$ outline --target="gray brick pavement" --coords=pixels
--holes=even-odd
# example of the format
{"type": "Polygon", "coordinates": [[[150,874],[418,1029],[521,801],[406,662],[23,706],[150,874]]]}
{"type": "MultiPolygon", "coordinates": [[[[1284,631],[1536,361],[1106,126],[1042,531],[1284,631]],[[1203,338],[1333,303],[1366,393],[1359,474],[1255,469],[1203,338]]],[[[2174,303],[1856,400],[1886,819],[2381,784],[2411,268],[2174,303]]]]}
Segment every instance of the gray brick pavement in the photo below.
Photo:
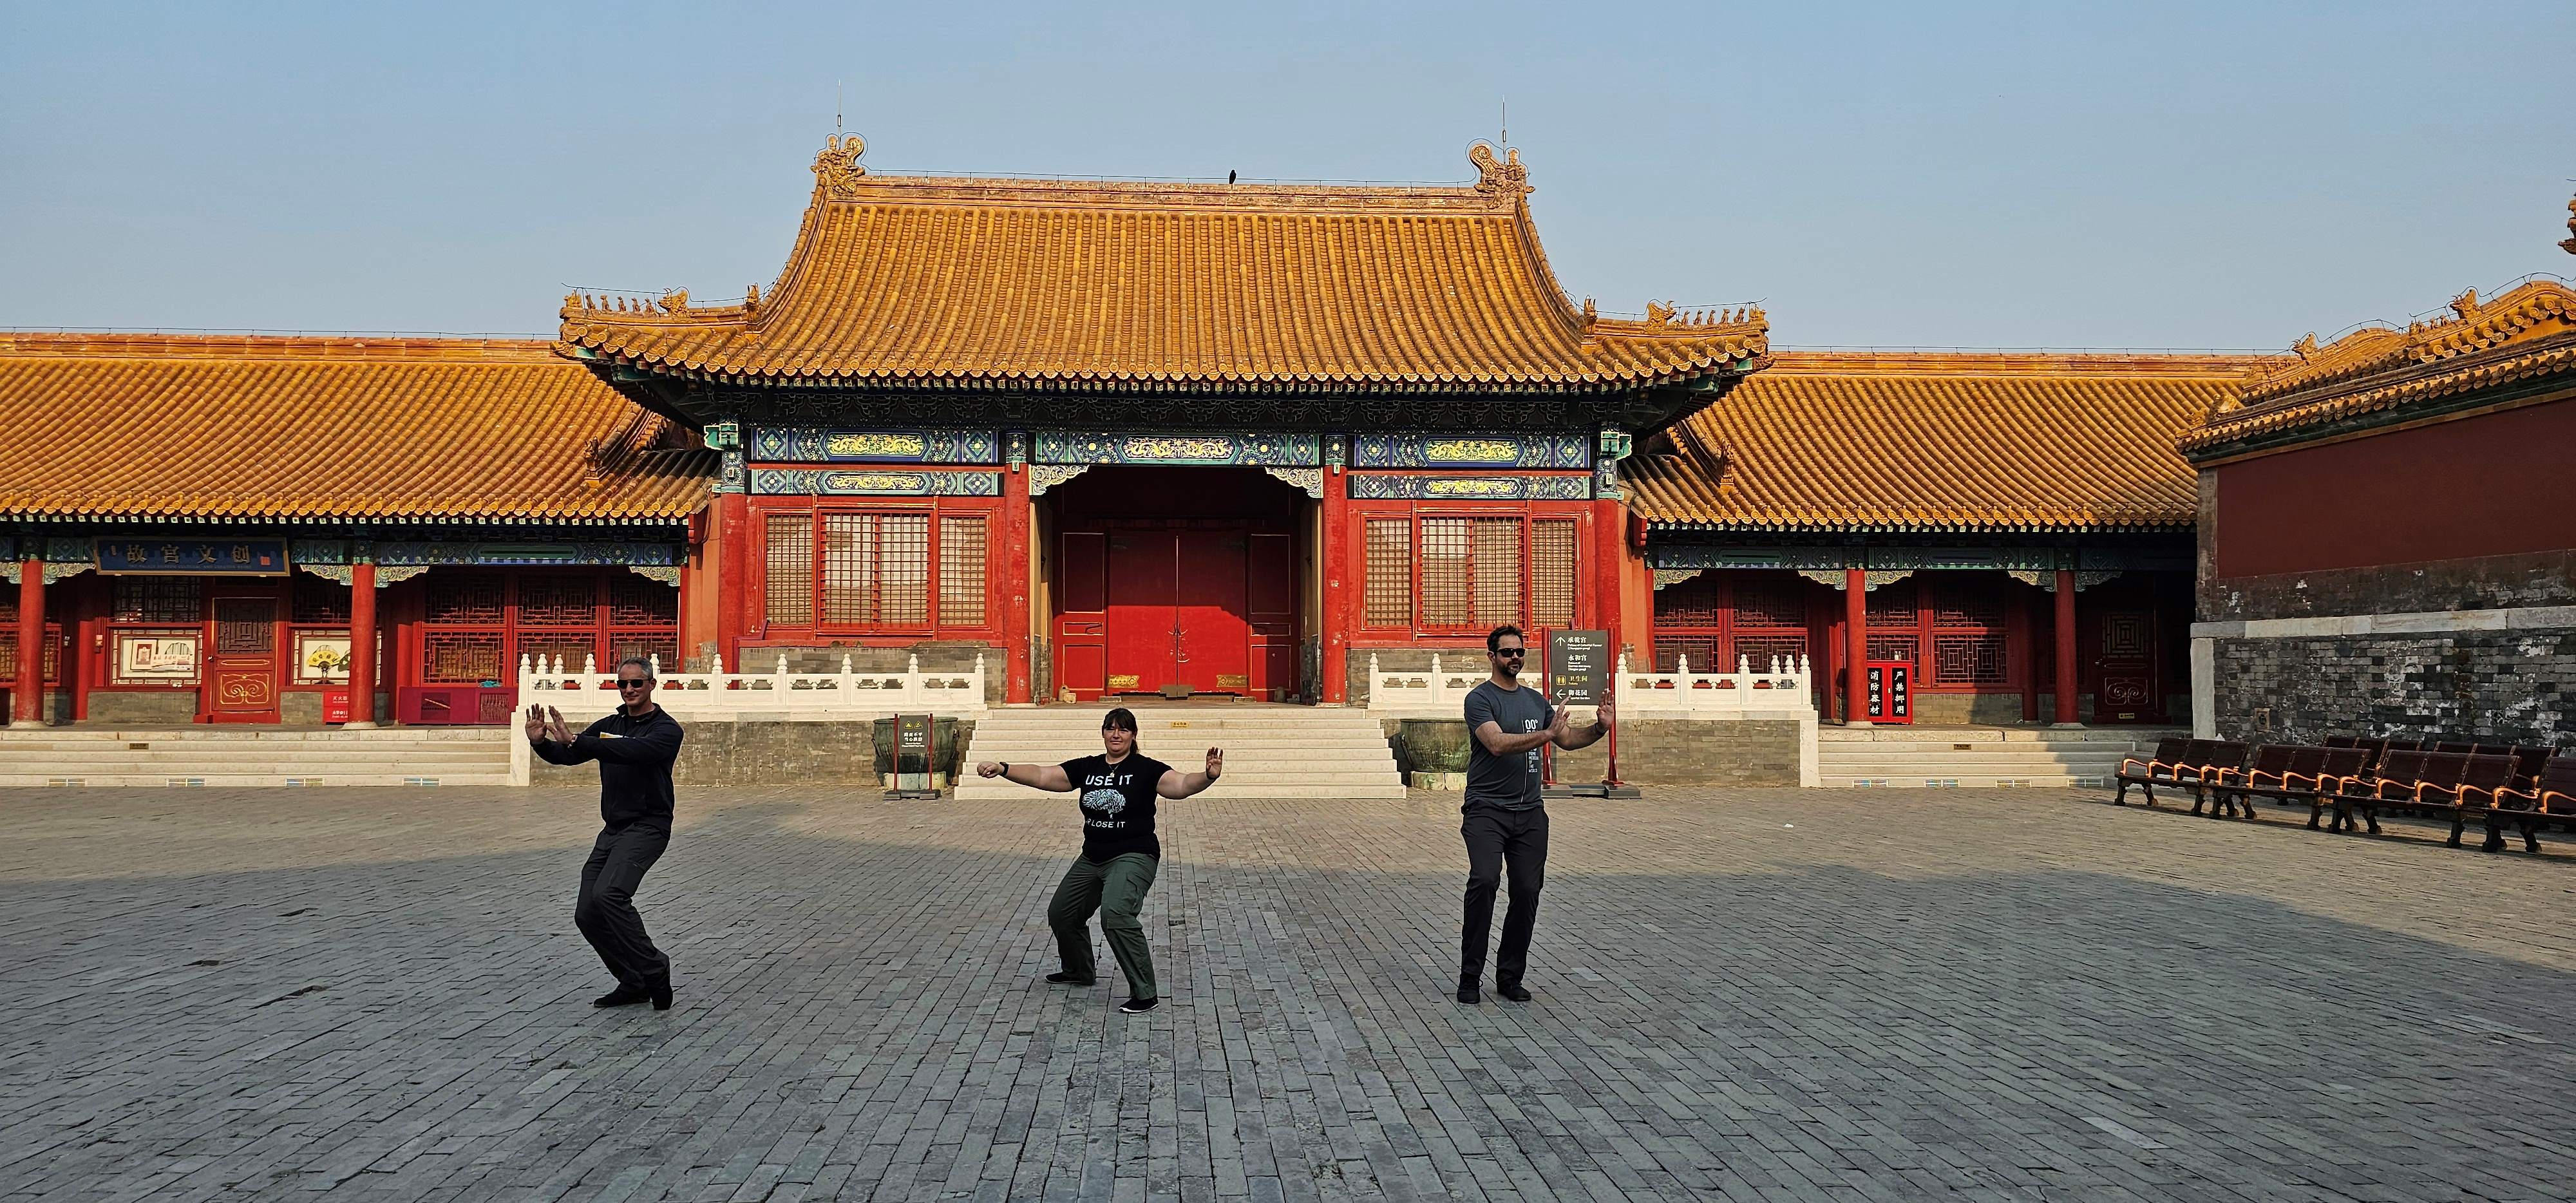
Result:
{"type": "Polygon", "coordinates": [[[895,804],[820,791],[689,792],[681,831],[640,902],[679,971],[677,1010],[594,1012],[585,1001],[609,983],[570,927],[570,889],[592,830],[584,792],[414,791],[1,791],[0,1193],[12,1198],[1276,1200],[2501,1199],[2566,1197],[2575,1178],[2576,863],[2440,849],[2414,829],[2388,842],[2316,835],[2278,816],[2253,826],[2102,806],[2103,791],[1664,791],[1642,803],[1560,803],[1528,1007],[1448,999],[1462,868],[1452,797],[1376,805],[1187,801],[1166,808],[1167,861],[1147,916],[1170,1002],[1142,1019],[1114,1014],[1114,973],[1096,990],[1054,989],[1043,904],[1080,834],[1068,802],[895,804]]]}

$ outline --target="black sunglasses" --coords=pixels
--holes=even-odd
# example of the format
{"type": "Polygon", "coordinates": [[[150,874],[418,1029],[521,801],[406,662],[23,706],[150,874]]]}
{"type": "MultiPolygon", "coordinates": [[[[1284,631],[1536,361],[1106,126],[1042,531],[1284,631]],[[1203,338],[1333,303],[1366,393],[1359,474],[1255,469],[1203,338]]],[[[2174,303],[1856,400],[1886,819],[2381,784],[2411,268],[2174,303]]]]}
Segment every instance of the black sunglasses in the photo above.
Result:
{"type": "Polygon", "coordinates": [[[650,686],[653,682],[651,678],[637,679],[630,679],[620,678],[615,682],[620,690],[645,688],[650,686]]]}
{"type": "Polygon", "coordinates": [[[1526,648],[1500,648],[1491,653],[1499,657],[1516,658],[1525,658],[1526,648]]]}

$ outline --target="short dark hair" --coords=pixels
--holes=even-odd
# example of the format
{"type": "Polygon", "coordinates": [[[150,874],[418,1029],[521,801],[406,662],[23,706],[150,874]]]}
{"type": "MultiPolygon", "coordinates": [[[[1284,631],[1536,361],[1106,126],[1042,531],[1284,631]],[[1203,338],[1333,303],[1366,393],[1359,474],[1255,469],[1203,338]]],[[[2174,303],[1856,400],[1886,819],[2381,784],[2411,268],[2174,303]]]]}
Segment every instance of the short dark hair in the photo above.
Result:
{"type": "Polygon", "coordinates": [[[1514,624],[1506,623],[1494,628],[1487,637],[1488,653],[1499,652],[1499,640],[1506,636],[1521,638],[1526,647],[1526,637],[1520,628],[1514,624]]]}
{"type": "Polygon", "coordinates": [[[1102,729],[1119,729],[1134,735],[1138,730],[1137,720],[1131,710],[1122,707],[1112,709],[1103,716],[1102,729]]]}
{"type": "Polygon", "coordinates": [[[612,670],[613,673],[620,672],[629,665],[638,666],[647,680],[654,679],[656,675],[653,664],[648,658],[641,656],[627,656],[617,661],[612,670]]]}

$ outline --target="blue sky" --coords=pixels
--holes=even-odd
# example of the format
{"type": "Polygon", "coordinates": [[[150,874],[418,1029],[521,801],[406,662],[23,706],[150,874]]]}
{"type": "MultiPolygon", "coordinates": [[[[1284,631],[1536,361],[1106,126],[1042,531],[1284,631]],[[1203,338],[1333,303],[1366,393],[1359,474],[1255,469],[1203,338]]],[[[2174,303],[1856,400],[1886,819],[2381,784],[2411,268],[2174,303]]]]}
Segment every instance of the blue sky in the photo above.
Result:
{"type": "Polygon", "coordinates": [[[1551,260],[1566,288],[1609,311],[1760,300],[1780,345],[2261,347],[2435,308],[2458,291],[2576,267],[2557,247],[2576,175],[2576,5],[2327,4],[1203,5],[68,5],[7,2],[0,35],[0,326],[546,332],[566,286],[735,294],[779,269],[812,180],[805,167],[832,127],[835,82],[873,170],[1131,176],[1462,181],[1468,142],[1495,135],[1505,97],[1551,260]]]}

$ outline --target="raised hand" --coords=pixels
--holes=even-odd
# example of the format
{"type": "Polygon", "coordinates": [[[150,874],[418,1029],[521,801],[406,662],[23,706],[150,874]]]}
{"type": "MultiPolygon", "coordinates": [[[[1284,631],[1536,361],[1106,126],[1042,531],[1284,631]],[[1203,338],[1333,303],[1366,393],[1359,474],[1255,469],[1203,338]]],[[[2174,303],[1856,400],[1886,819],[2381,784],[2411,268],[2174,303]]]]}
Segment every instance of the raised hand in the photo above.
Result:
{"type": "Polygon", "coordinates": [[[1604,731],[1610,730],[1614,723],[1614,713],[1615,703],[1613,699],[1606,697],[1599,704],[1596,719],[1595,726],[1604,731]]]}
{"type": "Polygon", "coordinates": [[[978,762],[975,770],[980,777],[989,778],[999,776],[1003,770],[1000,762],[978,762]]]}
{"type": "Polygon", "coordinates": [[[550,740],[570,745],[577,738],[569,729],[556,707],[549,706],[545,708],[550,740]]]}
{"type": "Polygon", "coordinates": [[[1570,706],[1551,698],[1552,714],[1548,730],[1552,737],[1562,737],[1568,734],[1571,710],[1570,706]]]}
{"type": "Polygon", "coordinates": [[[1222,776],[1224,754],[1222,748],[1210,747],[1206,753],[1204,774],[1209,781],[1213,782],[1222,776]]]}
{"type": "Polygon", "coordinates": [[[548,738],[550,734],[542,708],[533,703],[528,709],[524,718],[523,728],[526,738],[534,743],[548,738]]]}

